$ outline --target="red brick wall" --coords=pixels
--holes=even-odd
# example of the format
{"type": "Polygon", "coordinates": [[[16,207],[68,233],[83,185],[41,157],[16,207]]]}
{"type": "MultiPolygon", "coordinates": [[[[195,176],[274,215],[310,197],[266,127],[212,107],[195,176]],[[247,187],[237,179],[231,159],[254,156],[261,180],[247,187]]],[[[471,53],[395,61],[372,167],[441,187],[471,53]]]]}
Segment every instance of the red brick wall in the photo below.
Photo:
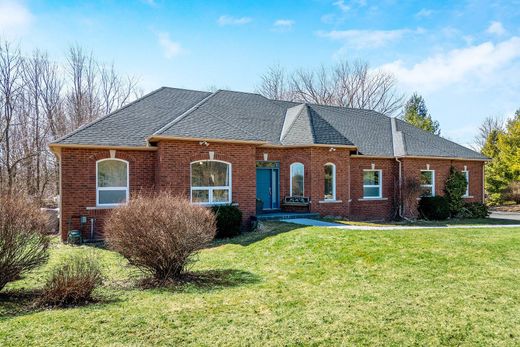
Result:
{"type": "Polygon", "coordinates": [[[245,223],[256,211],[256,177],[255,146],[248,144],[229,144],[209,142],[209,146],[202,145],[197,141],[162,141],[158,143],[157,162],[157,186],[161,189],[168,189],[177,194],[190,197],[190,165],[193,161],[210,159],[210,152],[214,152],[214,159],[231,163],[232,171],[232,201],[237,204],[243,214],[245,223]]]}
{"type": "MultiPolygon", "coordinates": [[[[394,159],[384,159],[351,157],[347,149],[338,149],[331,151],[327,148],[262,148],[250,144],[210,143],[208,147],[196,141],[160,141],[157,151],[116,150],[116,158],[128,160],[130,169],[130,195],[142,189],[169,189],[180,195],[190,197],[190,163],[199,160],[210,159],[210,152],[214,152],[214,159],[226,161],[232,164],[232,201],[238,204],[244,215],[244,223],[256,212],[256,160],[264,160],[264,153],[268,154],[268,161],[280,161],[280,198],[289,195],[290,176],[290,165],[295,162],[302,162],[305,167],[305,195],[311,198],[311,211],[326,215],[344,216],[356,220],[367,220],[388,219],[394,216],[396,207],[398,164],[394,159]],[[372,169],[372,165],[383,172],[383,200],[363,200],[363,169],[372,169]],[[324,187],[324,176],[323,165],[330,162],[336,164],[336,199],[342,201],[337,203],[323,203],[324,187]]],[[[86,209],[96,205],[96,160],[110,157],[110,150],[80,149],[63,149],[61,153],[62,195],[62,237],[65,238],[68,230],[68,220],[71,215],[83,215],[97,218],[97,231],[102,232],[103,220],[109,210],[99,209],[86,209]]],[[[466,201],[482,201],[482,178],[483,162],[470,161],[427,159],[411,159],[402,159],[403,178],[412,177],[419,178],[420,170],[426,168],[428,163],[431,169],[436,171],[436,194],[443,194],[444,184],[452,164],[460,170],[466,165],[470,175],[470,196],[466,201]]],[[[415,211],[415,206],[411,206],[409,211],[415,211]]]]}
{"type": "MultiPolygon", "coordinates": [[[[87,210],[87,207],[96,207],[96,161],[110,157],[110,150],[84,149],[74,149],[64,148],[61,152],[61,203],[62,239],[66,239],[68,230],[68,222],[71,215],[81,215],[97,218],[96,225],[97,232],[102,233],[104,218],[109,210],[104,209],[96,210],[87,210]]],[[[151,151],[127,151],[117,150],[115,157],[129,161],[129,183],[130,195],[142,189],[148,190],[153,189],[155,180],[155,161],[156,153],[151,151]]],[[[78,228],[78,219],[74,219],[72,227],[78,228]]],[[[88,236],[90,228],[84,231],[84,237],[88,236]]]]}
{"type": "MultiPolygon", "coordinates": [[[[406,158],[402,159],[403,173],[404,173],[403,182],[410,178],[419,179],[421,170],[426,170],[429,164],[430,170],[435,170],[435,195],[444,195],[445,182],[449,175],[450,167],[453,166],[460,171],[464,170],[465,165],[469,173],[469,191],[470,197],[465,199],[465,201],[472,202],[483,202],[483,189],[482,176],[484,163],[476,161],[451,160],[447,159],[428,159],[406,158]]],[[[405,208],[407,216],[412,217],[416,216],[416,212],[417,199],[413,200],[414,204],[405,208]]]]}
{"type": "Polygon", "coordinates": [[[395,209],[395,190],[397,182],[397,162],[393,159],[377,159],[353,157],[350,162],[351,188],[350,218],[354,220],[384,220],[394,217],[395,209]],[[382,199],[372,200],[367,200],[363,199],[363,170],[368,169],[372,169],[372,163],[375,170],[382,170],[382,199]]]}

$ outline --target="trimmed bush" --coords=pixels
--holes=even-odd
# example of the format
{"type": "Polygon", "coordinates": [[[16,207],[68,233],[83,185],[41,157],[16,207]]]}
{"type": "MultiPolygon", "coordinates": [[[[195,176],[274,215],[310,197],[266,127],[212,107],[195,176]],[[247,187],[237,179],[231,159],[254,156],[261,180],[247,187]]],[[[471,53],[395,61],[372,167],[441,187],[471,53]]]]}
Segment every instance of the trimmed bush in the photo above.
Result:
{"type": "Polygon", "coordinates": [[[448,203],[450,214],[453,217],[458,215],[461,211],[464,205],[463,195],[466,193],[467,182],[464,174],[452,166],[450,169],[450,173],[446,181],[445,188],[445,197],[448,203]]]}
{"type": "Polygon", "coordinates": [[[60,306],[65,306],[85,304],[92,301],[92,294],[95,288],[102,283],[102,275],[100,266],[96,259],[91,255],[78,254],[67,258],[61,264],[54,268],[44,288],[44,292],[41,301],[41,305],[60,306]]]}
{"type": "Polygon", "coordinates": [[[162,192],[154,195],[148,194],[140,194],[130,199],[129,203],[112,211],[105,225],[105,238],[110,249],[120,253],[132,264],[151,276],[160,283],[179,278],[189,264],[195,260],[194,255],[214,239],[216,232],[215,215],[205,207],[191,204],[186,198],[175,196],[168,192],[162,192]]]}
{"type": "Polygon", "coordinates": [[[486,218],[488,217],[490,213],[487,205],[484,204],[479,202],[471,202],[469,203],[465,203],[460,214],[461,219],[462,218],[486,218]]]}
{"type": "Polygon", "coordinates": [[[422,218],[429,220],[445,220],[450,216],[450,212],[448,202],[446,198],[442,196],[435,196],[433,197],[422,197],[419,202],[418,209],[420,214],[422,218]]]}
{"type": "Polygon", "coordinates": [[[242,213],[238,207],[231,205],[219,205],[211,207],[216,217],[217,224],[217,238],[228,238],[236,236],[240,234],[241,230],[242,217],[242,213]]]}
{"type": "Polygon", "coordinates": [[[48,251],[49,239],[47,235],[49,228],[49,223],[48,216],[43,212],[27,198],[17,194],[16,196],[0,195],[0,290],[9,282],[20,279],[25,273],[45,263],[48,258],[48,251]]]}

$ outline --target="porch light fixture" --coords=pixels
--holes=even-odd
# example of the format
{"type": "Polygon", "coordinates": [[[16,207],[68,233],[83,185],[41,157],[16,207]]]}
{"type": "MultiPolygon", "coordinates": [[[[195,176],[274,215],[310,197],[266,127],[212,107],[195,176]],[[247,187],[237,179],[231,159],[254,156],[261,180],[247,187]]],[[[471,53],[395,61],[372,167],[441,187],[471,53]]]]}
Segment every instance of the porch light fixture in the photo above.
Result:
{"type": "Polygon", "coordinates": [[[207,147],[208,145],[209,147],[209,143],[206,141],[202,141],[198,143],[200,144],[198,145],[203,145],[207,147]]]}
{"type": "Polygon", "coordinates": [[[337,150],[333,147],[332,146],[329,150],[329,152],[333,152],[337,150]]]}

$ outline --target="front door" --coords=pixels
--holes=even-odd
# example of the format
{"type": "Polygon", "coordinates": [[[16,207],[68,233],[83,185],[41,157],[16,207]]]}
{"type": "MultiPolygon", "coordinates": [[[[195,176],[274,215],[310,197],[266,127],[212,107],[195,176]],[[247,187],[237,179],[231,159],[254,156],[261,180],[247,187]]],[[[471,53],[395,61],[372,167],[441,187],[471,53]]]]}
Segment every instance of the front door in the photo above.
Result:
{"type": "Polygon", "coordinates": [[[262,201],[264,210],[275,209],[279,208],[279,168],[266,168],[262,167],[256,169],[256,197],[262,201]]]}

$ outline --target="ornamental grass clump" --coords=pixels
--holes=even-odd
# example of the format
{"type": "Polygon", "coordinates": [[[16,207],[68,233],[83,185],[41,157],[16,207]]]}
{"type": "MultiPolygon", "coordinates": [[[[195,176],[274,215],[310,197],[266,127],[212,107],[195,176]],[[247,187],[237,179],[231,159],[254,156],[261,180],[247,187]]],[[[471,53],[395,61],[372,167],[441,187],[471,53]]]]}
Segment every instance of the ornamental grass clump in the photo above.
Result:
{"type": "Polygon", "coordinates": [[[49,230],[49,217],[27,198],[18,194],[0,194],[0,291],[8,283],[19,279],[27,272],[45,263],[48,259],[48,253],[49,239],[47,235],[49,230]]]}
{"type": "Polygon", "coordinates": [[[43,294],[40,300],[40,304],[48,306],[59,306],[61,307],[85,304],[89,302],[93,301],[92,294],[95,289],[102,283],[102,274],[100,265],[93,255],[89,254],[76,254],[64,259],[63,262],[52,270],[51,274],[44,288],[43,294]]]}
{"type": "Polygon", "coordinates": [[[186,270],[188,265],[195,261],[195,256],[198,251],[208,245],[216,235],[216,222],[215,217],[211,210],[202,206],[194,205],[184,197],[175,196],[168,192],[162,192],[157,194],[140,194],[132,198],[128,204],[114,209],[107,220],[105,227],[105,238],[109,248],[119,253],[128,260],[130,264],[135,266],[161,283],[178,279],[186,270]]]}

